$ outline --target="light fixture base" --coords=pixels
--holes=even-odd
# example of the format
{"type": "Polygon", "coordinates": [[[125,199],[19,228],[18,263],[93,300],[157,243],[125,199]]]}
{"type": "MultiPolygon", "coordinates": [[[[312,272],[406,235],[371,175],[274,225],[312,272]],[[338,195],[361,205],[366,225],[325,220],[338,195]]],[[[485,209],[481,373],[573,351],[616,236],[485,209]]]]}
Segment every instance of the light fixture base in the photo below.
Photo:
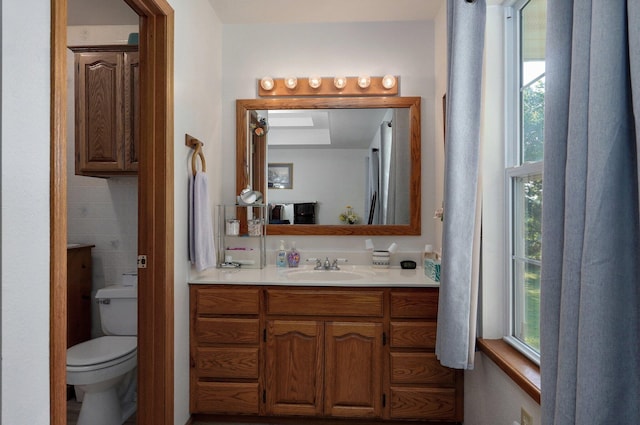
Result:
{"type": "MultiPolygon", "coordinates": [[[[334,84],[321,84],[318,88],[313,88],[306,84],[298,83],[309,79],[301,76],[297,78],[298,84],[292,88],[287,87],[284,78],[273,78],[273,88],[270,90],[265,90],[261,85],[259,79],[257,82],[258,96],[262,97],[321,96],[397,96],[399,93],[399,84],[400,80],[399,76],[395,76],[395,84],[389,88],[384,88],[382,76],[370,77],[370,84],[365,88],[358,86],[358,77],[346,77],[346,83],[343,87],[339,88],[334,84]]],[[[322,81],[334,82],[334,77],[320,77],[322,81]]]]}

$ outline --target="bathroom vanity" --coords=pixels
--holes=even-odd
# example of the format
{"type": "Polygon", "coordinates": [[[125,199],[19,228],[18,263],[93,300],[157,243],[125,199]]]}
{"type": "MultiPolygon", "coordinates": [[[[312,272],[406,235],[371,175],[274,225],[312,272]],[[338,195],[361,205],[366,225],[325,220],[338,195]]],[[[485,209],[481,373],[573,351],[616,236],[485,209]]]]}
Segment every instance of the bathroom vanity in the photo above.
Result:
{"type": "Polygon", "coordinates": [[[292,271],[278,271],[268,267],[264,270],[231,272],[217,271],[213,278],[191,280],[190,291],[190,409],[195,417],[216,417],[227,420],[263,417],[306,417],[305,422],[323,419],[366,419],[367,423],[417,421],[463,422],[463,373],[440,365],[434,355],[439,287],[422,275],[422,270],[394,270],[366,275],[366,270],[349,269],[337,280],[322,281],[322,271],[315,275],[308,270],[292,271]],[[351,279],[349,273],[361,273],[363,277],[351,279]]]}

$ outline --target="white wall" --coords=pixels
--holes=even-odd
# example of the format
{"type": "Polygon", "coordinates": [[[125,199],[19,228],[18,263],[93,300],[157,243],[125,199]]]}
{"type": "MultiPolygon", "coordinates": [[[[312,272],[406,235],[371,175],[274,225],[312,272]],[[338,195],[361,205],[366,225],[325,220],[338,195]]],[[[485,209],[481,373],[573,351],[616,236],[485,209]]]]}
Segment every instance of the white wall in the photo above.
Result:
{"type": "Polygon", "coordinates": [[[175,253],[174,324],[175,328],[174,409],[174,424],[179,425],[185,424],[189,416],[189,307],[187,277],[190,269],[187,257],[187,184],[190,171],[192,150],[185,146],[185,133],[204,141],[211,206],[221,203],[221,196],[223,163],[230,162],[223,157],[222,145],[233,143],[221,137],[222,120],[221,101],[221,88],[222,72],[221,63],[222,41],[221,24],[207,0],[168,0],[175,11],[174,110],[175,157],[174,220],[175,228],[174,241],[175,253]]]}
{"type": "MultiPolygon", "coordinates": [[[[307,76],[313,74],[328,76],[340,74],[352,76],[366,73],[373,75],[395,74],[400,76],[401,96],[422,96],[422,237],[373,237],[374,245],[387,247],[392,240],[399,244],[399,253],[394,256],[398,259],[404,256],[403,251],[411,251],[417,254],[427,242],[439,246],[436,236],[436,222],[432,218],[434,209],[442,203],[435,193],[442,184],[442,178],[434,173],[438,157],[435,146],[434,100],[434,22],[418,21],[416,22],[370,23],[224,25],[223,31],[223,135],[224,143],[222,155],[230,160],[224,164],[224,175],[235,176],[235,99],[257,98],[256,80],[266,75],[281,77],[288,75],[307,76]]],[[[314,236],[310,237],[296,237],[297,246],[304,258],[305,250],[324,250],[333,256],[338,248],[341,252],[364,251],[364,237],[334,237],[314,236]]],[[[234,180],[229,180],[223,189],[224,202],[234,202],[236,193],[234,180]]],[[[276,250],[280,236],[267,239],[267,249],[276,250]]]]}
{"type": "Polygon", "coordinates": [[[1,232],[0,348],[1,352],[0,423],[43,425],[49,423],[49,242],[50,98],[50,3],[34,0],[1,2],[1,77],[2,81],[1,132],[1,232]]]}
{"type": "MultiPolygon", "coordinates": [[[[90,177],[75,175],[75,140],[74,83],[75,79],[74,62],[74,53],[67,48],[67,187],[67,197],[68,243],[93,244],[92,255],[92,293],[106,285],[119,284],[123,273],[136,271],[137,246],[138,192],[137,178],[133,176],[116,176],[108,178],[90,177]]],[[[69,46],[90,45],[126,44],[130,33],[138,31],[138,26],[95,26],[69,26],[67,32],[67,42],[69,46]]],[[[98,310],[96,304],[92,302],[92,338],[102,334],[100,326],[98,310]]]]}

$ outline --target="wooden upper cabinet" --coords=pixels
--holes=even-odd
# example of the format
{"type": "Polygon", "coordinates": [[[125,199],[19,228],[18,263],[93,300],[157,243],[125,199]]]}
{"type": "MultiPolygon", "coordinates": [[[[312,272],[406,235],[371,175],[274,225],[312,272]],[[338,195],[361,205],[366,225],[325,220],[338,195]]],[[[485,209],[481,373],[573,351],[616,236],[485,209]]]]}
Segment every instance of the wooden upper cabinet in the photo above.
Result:
{"type": "Polygon", "coordinates": [[[93,46],[71,47],[75,54],[75,173],[79,175],[97,176],[137,174],[140,130],[139,64],[137,46],[93,46]]]}

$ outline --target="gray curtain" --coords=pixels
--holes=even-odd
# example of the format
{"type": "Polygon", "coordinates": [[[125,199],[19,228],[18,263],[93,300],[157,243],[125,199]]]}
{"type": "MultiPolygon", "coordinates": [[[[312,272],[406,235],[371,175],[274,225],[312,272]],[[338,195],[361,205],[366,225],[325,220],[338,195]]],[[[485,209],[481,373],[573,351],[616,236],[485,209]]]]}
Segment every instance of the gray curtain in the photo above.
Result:
{"type": "Polygon", "coordinates": [[[436,354],[442,364],[449,367],[463,369],[472,368],[476,333],[478,245],[479,225],[478,214],[480,201],[478,193],[479,179],[478,175],[480,136],[481,96],[486,6],[485,0],[448,0],[447,6],[448,32],[448,80],[446,125],[443,250],[436,348],[436,354]]]}
{"type": "Polygon", "coordinates": [[[365,212],[366,210],[365,218],[368,224],[380,224],[380,210],[379,181],[380,167],[379,150],[375,148],[371,150],[371,155],[367,158],[368,164],[367,195],[365,201],[365,212]],[[373,208],[373,215],[371,212],[371,208],[373,208]]]}
{"type": "Polygon", "coordinates": [[[395,193],[396,163],[395,159],[396,155],[396,145],[393,138],[393,130],[389,121],[385,121],[380,126],[380,192],[379,192],[381,203],[381,224],[395,224],[395,193]]]}
{"type": "Polygon", "coordinates": [[[638,180],[638,129],[640,125],[640,0],[547,0],[547,45],[543,220],[542,224],[541,327],[542,423],[546,425],[579,424],[630,424],[640,422],[640,238],[638,180]]]}

